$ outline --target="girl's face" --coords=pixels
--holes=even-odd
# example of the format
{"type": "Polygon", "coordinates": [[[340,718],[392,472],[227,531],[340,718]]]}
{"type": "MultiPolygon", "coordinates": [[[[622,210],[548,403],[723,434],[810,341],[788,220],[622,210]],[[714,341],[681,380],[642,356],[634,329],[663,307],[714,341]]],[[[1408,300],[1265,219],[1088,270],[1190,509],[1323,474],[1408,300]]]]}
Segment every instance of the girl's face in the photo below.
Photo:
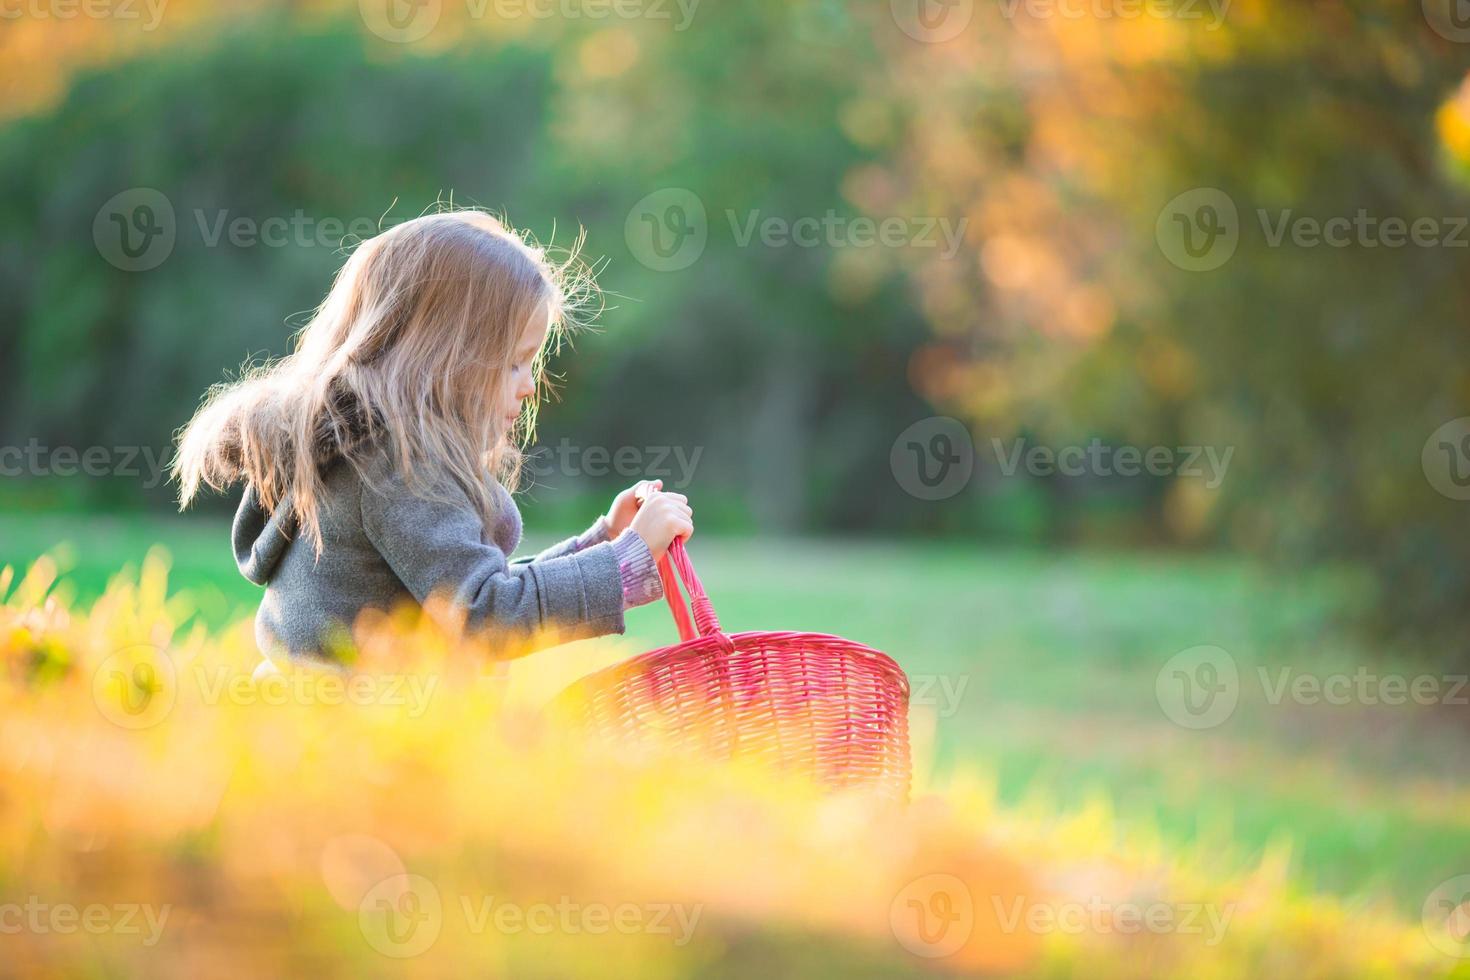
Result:
{"type": "Polygon", "coordinates": [[[536,356],[545,342],[549,331],[551,319],[549,305],[543,302],[525,324],[512,355],[512,364],[507,372],[498,401],[506,432],[512,428],[520,414],[523,402],[535,393],[536,387],[532,369],[536,356]]]}

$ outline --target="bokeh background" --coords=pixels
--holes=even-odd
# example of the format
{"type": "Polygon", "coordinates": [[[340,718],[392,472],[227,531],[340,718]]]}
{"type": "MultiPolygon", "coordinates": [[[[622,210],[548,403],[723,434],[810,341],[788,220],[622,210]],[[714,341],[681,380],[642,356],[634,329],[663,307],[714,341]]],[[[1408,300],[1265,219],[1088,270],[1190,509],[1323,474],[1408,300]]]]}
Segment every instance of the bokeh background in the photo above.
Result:
{"type": "MultiPolygon", "coordinates": [[[[0,13],[0,566],[44,567],[46,587],[9,600],[16,616],[50,599],[80,614],[153,551],[188,602],[173,628],[236,631],[257,600],[228,553],[229,495],[180,516],[161,467],[203,391],[243,365],[283,354],[355,240],[447,203],[493,208],[546,243],[569,248],[584,230],[607,308],[556,362],[562,397],[542,411],[536,483],[520,499],[534,543],[579,531],[620,488],[648,475],[689,495],[699,517],[692,554],[728,626],[833,631],[889,651],[913,676],[923,786],[967,773],[988,787],[994,806],[1034,822],[1105,810],[1111,827],[1235,869],[1273,867],[1272,893],[1322,897],[1418,928],[1445,883],[1470,872],[1470,329],[1470,23],[1458,1],[910,0],[863,4],[818,0],[366,0],[343,3],[22,0],[0,13]]],[[[665,612],[634,613],[623,654],[673,640],[665,612]]],[[[1467,969],[1466,927],[1426,970],[1467,969]]]]}

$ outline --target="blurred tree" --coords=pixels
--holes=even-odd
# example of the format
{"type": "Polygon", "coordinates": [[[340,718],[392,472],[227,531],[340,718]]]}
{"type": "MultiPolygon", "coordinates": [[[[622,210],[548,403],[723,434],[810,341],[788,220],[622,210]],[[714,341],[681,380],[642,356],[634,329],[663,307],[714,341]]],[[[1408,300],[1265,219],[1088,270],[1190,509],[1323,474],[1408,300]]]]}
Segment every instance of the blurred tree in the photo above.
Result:
{"type": "Polygon", "coordinates": [[[264,19],[223,39],[179,41],[163,55],[83,73],[56,107],[0,129],[0,183],[6,188],[0,250],[7,256],[3,343],[15,352],[0,368],[5,440],[163,447],[222,368],[286,351],[290,331],[319,300],[354,237],[446,199],[504,209],[515,222],[566,245],[576,224],[587,227],[590,256],[607,258],[602,282],[614,294],[601,337],[557,365],[570,376],[566,406],[547,414],[544,443],[645,449],[645,461],[676,445],[697,462],[702,486],[726,490],[711,512],[771,530],[897,524],[884,502],[912,503],[887,478],[887,443],[869,437],[879,419],[923,412],[900,368],[925,328],[903,292],[828,246],[768,245],[739,233],[748,223],[857,215],[842,193],[844,175],[866,156],[831,123],[842,98],[842,49],[828,44],[817,59],[790,29],[791,9],[769,4],[682,35],[660,21],[550,31],[534,45],[504,39],[468,23],[455,43],[424,53],[368,40],[350,23],[306,33],[287,19],[264,19]],[[691,265],[671,272],[650,268],[631,246],[624,225],[638,199],[673,186],[691,188],[703,207],[709,246],[691,265]],[[114,195],[155,192],[172,211],[173,247],[155,268],[129,272],[93,240],[94,221],[114,195]],[[246,239],[232,239],[236,221],[245,222],[246,239]]]}
{"type": "MultiPolygon", "coordinates": [[[[1081,18],[1040,3],[953,5],[971,19],[954,35],[904,21],[901,6],[807,0],[697,6],[692,19],[478,19],[452,3],[423,44],[383,44],[328,3],[264,14],[217,37],[179,32],[143,59],[85,73],[26,102],[47,107],[0,129],[0,439],[161,446],[223,366],[286,349],[286,315],[318,302],[342,254],[317,221],[402,220],[450,191],[566,243],[569,223],[585,225],[614,307],[565,369],[566,403],[545,416],[544,443],[700,450],[696,493],[728,498],[702,510],[769,530],[859,528],[1022,535],[1033,539],[1216,542],[1294,561],[1365,561],[1383,586],[1372,614],[1387,628],[1456,636],[1470,608],[1470,549],[1458,533],[1466,504],[1434,489],[1431,432],[1470,411],[1466,232],[1456,241],[1470,163],[1470,96],[1453,94],[1470,61],[1442,7],[1369,0],[1310,6],[1251,0],[1217,6],[1097,5],[1081,18]],[[1233,453],[1226,479],[1003,476],[988,459],[991,438],[1052,445],[1208,446],[1233,453]],[[937,503],[909,497],[888,467],[892,441],[910,422],[940,410],[970,421],[982,464],[969,490],[937,503]],[[175,213],[176,244],[158,269],[129,273],[108,262],[93,240],[93,222],[110,197],[139,187],[160,191],[175,213]],[[859,245],[848,221],[948,222],[955,248],[859,245]],[[259,224],[303,214],[315,230],[307,244],[238,247],[213,237],[235,217],[259,224]],[[700,233],[693,258],[669,265],[639,238],[647,218],[658,233],[700,233]],[[1427,244],[1384,245],[1384,220],[1432,222],[1438,238],[1427,244]],[[1341,247],[1296,236],[1299,219],[1348,221],[1341,247]],[[812,245],[791,240],[801,221],[821,227],[812,245]]],[[[22,52],[44,51],[43,29],[27,21],[22,52]]],[[[117,43],[97,44],[99,63],[119,56],[117,43]]]]}
{"type": "MultiPolygon", "coordinates": [[[[887,141],[909,208],[942,199],[976,217],[981,245],[973,265],[927,262],[914,273],[945,355],[922,362],[918,381],[927,395],[991,432],[1035,431],[1055,445],[1098,434],[1144,446],[1194,444],[1234,447],[1232,469],[1217,493],[1178,478],[1160,501],[1159,523],[1178,538],[1211,538],[1293,561],[1346,557],[1369,561],[1382,583],[1379,623],[1411,633],[1438,632],[1445,651],[1465,655],[1462,629],[1470,603],[1470,547],[1461,533],[1467,504],[1435,492],[1420,453],[1437,426],[1470,413],[1470,234],[1464,233],[1467,194],[1442,165],[1431,123],[1441,102],[1470,65],[1470,51],[1433,28],[1438,7],[1365,1],[1333,5],[1235,3],[1217,29],[1178,6],[1163,16],[1036,17],[1028,7],[976,7],[976,23],[952,42],[923,46],[897,44],[868,89],[900,124],[887,141]],[[1428,244],[1405,243],[1404,229],[1422,218],[1428,244]],[[1309,233],[1337,218],[1337,245],[1309,233]]],[[[1456,109],[1440,114],[1441,132],[1458,135],[1456,109]]]]}

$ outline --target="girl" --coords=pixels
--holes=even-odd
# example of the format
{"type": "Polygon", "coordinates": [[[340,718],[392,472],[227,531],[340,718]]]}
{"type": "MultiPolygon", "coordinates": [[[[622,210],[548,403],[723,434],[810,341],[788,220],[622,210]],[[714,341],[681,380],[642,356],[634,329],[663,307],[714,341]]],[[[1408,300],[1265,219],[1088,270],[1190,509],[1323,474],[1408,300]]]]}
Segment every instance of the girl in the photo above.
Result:
{"type": "Polygon", "coordinates": [[[557,265],[514,230],[482,211],[450,211],[413,219],[364,242],[352,254],[289,357],[212,392],[182,434],[173,469],[185,508],[205,484],[218,491],[242,480],[247,486],[232,528],[236,560],[244,576],[266,589],[256,620],[256,639],[266,657],[303,656],[342,661],[351,658],[350,627],[364,609],[417,603],[454,635],[484,644],[491,657],[509,658],[562,641],[624,631],[624,610],[662,596],[655,564],[675,537],[693,534],[692,511],[683,495],[660,492],[658,480],[625,490],[589,530],[530,558],[510,560],[523,530],[520,515],[504,485],[515,485],[522,463],[515,433],[530,441],[548,348],[556,349],[585,276],[575,272],[576,255],[557,265]]]}

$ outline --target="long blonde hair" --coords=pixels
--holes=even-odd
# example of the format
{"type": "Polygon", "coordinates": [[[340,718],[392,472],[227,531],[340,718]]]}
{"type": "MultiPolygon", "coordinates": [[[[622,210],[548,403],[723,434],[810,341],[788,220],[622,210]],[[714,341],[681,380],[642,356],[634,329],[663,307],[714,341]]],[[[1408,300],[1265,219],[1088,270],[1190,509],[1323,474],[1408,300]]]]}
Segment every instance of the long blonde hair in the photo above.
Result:
{"type": "Polygon", "coordinates": [[[181,510],[192,502],[203,484],[217,491],[246,480],[268,512],[287,499],[298,528],[321,552],[320,508],[325,467],[341,457],[363,472],[365,448],[382,443],[407,478],[426,495],[433,495],[432,481],[421,478],[427,469],[450,478],[468,494],[488,523],[495,512],[489,478],[515,489],[524,462],[519,444],[533,438],[537,403],[547,384],[545,366],[593,292],[591,271],[578,259],[580,237],[562,261],[553,262],[544,249],[494,216],[477,210],[447,210],[401,223],[359,245],[340,270],[328,295],[297,338],[294,352],[271,364],[243,371],[240,380],[215,386],[181,434],[171,473],[180,483],[181,510]],[[538,394],[528,399],[515,428],[508,430],[496,404],[522,330],[543,303],[551,312],[552,328],[532,367],[538,394]]]}

